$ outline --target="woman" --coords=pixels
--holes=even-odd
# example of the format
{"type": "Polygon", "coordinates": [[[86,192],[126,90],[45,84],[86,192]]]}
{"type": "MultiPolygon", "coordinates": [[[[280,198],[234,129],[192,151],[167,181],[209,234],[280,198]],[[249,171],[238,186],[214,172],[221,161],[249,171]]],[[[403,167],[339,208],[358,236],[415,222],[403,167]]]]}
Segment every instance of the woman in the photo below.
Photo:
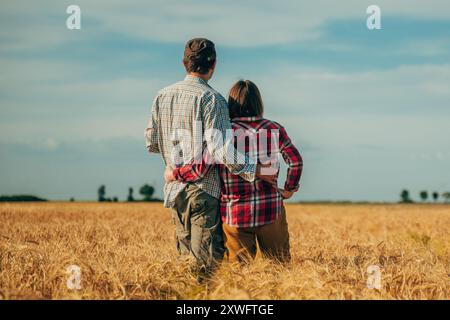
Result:
{"type": "MultiPolygon", "coordinates": [[[[267,163],[268,158],[277,159],[280,152],[288,166],[287,178],[283,189],[260,179],[250,182],[228,171],[224,165],[219,165],[221,181],[221,212],[227,257],[231,261],[243,261],[256,256],[257,244],[263,255],[282,261],[290,261],[289,235],[283,199],[288,199],[298,190],[303,164],[301,156],[297,149],[292,143],[284,128],[276,122],[263,118],[264,108],[260,93],[256,85],[248,80],[240,80],[230,90],[228,103],[230,116],[234,133],[236,149],[252,157],[256,155],[260,163],[267,163]]],[[[204,163],[181,166],[173,170],[173,177],[181,182],[195,182],[201,179],[211,166],[204,163]]]]}

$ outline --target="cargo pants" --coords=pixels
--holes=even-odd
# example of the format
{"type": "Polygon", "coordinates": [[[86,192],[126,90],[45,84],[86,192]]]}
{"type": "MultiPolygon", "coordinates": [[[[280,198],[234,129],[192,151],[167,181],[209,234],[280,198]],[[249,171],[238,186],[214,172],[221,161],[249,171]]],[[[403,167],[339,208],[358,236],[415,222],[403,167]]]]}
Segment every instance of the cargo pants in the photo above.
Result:
{"type": "Polygon", "coordinates": [[[172,215],[173,221],[176,227],[176,237],[177,249],[181,255],[192,255],[195,259],[198,267],[203,267],[210,270],[216,267],[218,262],[223,259],[224,251],[223,235],[220,211],[220,201],[193,184],[188,184],[185,188],[177,197],[175,201],[175,205],[172,209],[172,215]]]}

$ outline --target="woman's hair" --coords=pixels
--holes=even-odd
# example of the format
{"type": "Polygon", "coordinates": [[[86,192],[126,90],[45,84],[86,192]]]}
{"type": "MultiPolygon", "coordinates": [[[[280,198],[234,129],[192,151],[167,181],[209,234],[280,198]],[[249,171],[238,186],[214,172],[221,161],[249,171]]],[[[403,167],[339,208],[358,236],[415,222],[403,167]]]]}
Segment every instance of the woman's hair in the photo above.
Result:
{"type": "Polygon", "coordinates": [[[259,90],[256,85],[252,82],[248,80],[240,80],[234,84],[230,90],[229,95],[228,102],[230,117],[232,119],[238,117],[246,117],[263,116],[263,108],[264,110],[262,99],[259,90]]]}

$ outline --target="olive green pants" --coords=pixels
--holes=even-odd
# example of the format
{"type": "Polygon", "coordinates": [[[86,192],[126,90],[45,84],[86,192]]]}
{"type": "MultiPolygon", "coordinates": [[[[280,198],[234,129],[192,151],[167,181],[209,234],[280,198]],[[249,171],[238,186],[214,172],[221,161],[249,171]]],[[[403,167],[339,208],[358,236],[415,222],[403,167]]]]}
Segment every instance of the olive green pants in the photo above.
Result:
{"type": "Polygon", "coordinates": [[[221,218],[220,215],[220,205],[219,200],[215,198],[193,184],[188,184],[184,190],[177,196],[172,212],[173,221],[176,227],[176,239],[178,251],[182,255],[192,255],[196,260],[198,266],[209,268],[214,267],[222,260],[224,253],[224,249],[221,218]]]}

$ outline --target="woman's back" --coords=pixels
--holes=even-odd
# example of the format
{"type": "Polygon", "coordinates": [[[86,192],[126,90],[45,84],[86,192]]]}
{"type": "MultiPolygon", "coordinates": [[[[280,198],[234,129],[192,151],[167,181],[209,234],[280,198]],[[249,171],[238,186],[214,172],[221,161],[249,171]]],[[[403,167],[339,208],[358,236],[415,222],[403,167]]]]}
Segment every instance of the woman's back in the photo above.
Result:
{"type": "MultiPolygon", "coordinates": [[[[253,227],[271,223],[276,220],[281,212],[283,199],[277,187],[259,179],[249,182],[227,170],[225,166],[221,164],[220,173],[222,186],[221,211],[223,221],[229,225],[237,227],[253,227]]],[[[260,163],[271,163],[271,167],[278,171],[280,153],[289,166],[285,189],[289,191],[297,191],[300,177],[302,160],[298,151],[292,143],[284,128],[277,123],[259,116],[252,117],[239,117],[232,120],[235,147],[237,151],[247,154],[249,159],[256,159],[260,163]]]]}

